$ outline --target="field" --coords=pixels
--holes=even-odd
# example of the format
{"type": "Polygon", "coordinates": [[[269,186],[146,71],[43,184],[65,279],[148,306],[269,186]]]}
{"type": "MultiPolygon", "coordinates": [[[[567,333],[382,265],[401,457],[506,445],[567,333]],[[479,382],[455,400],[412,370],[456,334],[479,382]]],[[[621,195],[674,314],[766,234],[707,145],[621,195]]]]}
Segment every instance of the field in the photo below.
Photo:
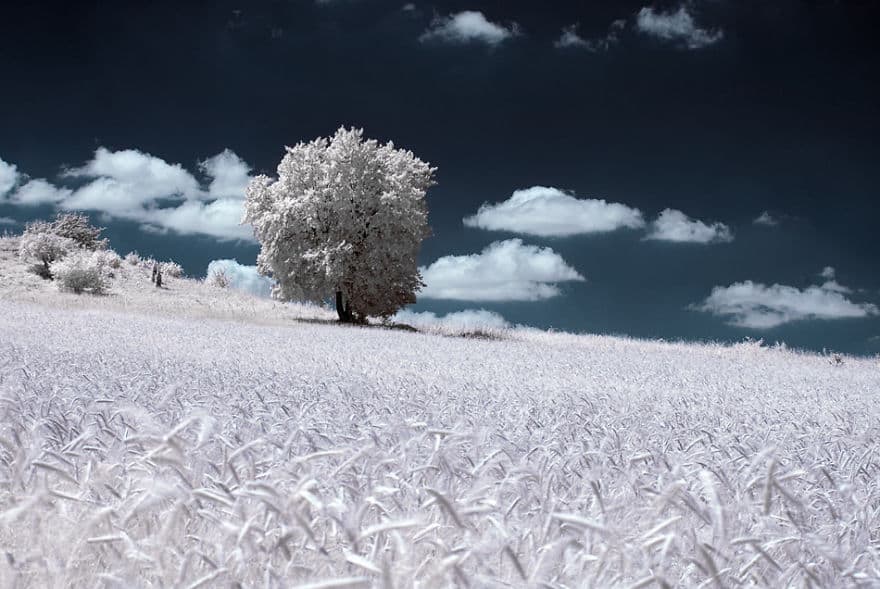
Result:
{"type": "Polygon", "coordinates": [[[7,265],[0,315],[0,587],[698,587],[880,587],[880,366],[877,359],[846,358],[836,363],[823,356],[743,344],[734,346],[692,345],[512,330],[496,331],[493,338],[469,338],[327,324],[327,313],[288,307],[178,279],[156,292],[137,268],[125,268],[109,297],[58,294],[7,265]]]}

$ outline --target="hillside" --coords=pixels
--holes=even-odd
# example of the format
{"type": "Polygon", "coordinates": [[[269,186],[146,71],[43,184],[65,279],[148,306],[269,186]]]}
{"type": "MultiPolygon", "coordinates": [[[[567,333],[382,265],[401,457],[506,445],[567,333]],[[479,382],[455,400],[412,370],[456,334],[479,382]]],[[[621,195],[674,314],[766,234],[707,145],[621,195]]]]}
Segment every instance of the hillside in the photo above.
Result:
{"type": "Polygon", "coordinates": [[[0,552],[0,587],[147,587],[441,587],[880,586],[880,466],[878,462],[880,367],[876,359],[845,358],[837,365],[825,357],[745,344],[722,347],[510,330],[497,339],[472,339],[332,324],[333,314],[313,307],[284,305],[182,279],[170,279],[162,290],[152,287],[147,269],[123,264],[106,296],[69,295],[27,272],[12,254],[12,240],[0,242],[0,552]]]}

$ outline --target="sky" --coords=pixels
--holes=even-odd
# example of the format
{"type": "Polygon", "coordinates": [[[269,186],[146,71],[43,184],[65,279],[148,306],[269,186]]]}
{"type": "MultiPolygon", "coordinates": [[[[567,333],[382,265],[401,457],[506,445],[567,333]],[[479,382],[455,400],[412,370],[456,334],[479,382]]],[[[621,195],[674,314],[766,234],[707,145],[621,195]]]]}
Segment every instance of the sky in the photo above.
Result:
{"type": "Polygon", "coordinates": [[[17,3],[3,8],[0,33],[0,231],[21,232],[25,222],[64,210],[84,210],[105,229],[113,248],[178,261],[189,275],[204,276],[210,263],[224,267],[244,289],[267,293],[252,267],[259,247],[239,218],[245,185],[257,173],[273,175],[286,146],[332,134],[341,126],[364,128],[365,136],[404,147],[439,169],[427,197],[432,235],[423,244],[419,262],[427,285],[408,316],[426,318],[473,313],[495,323],[649,338],[738,341],[748,337],[798,348],[880,354],[880,240],[876,239],[880,170],[880,40],[873,32],[880,8],[872,2],[695,0],[688,2],[501,1],[391,2],[380,0],[281,0],[268,2],[17,3]]]}

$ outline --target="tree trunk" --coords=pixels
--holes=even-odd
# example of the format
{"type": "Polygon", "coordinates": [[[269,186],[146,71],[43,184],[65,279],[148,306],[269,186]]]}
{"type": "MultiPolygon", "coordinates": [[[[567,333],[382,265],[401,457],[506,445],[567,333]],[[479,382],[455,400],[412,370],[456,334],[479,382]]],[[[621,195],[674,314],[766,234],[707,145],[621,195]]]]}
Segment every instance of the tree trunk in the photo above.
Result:
{"type": "Polygon", "coordinates": [[[338,290],[336,293],[336,308],[340,323],[352,323],[352,318],[350,306],[350,301],[343,304],[344,302],[343,292],[338,290]]]}

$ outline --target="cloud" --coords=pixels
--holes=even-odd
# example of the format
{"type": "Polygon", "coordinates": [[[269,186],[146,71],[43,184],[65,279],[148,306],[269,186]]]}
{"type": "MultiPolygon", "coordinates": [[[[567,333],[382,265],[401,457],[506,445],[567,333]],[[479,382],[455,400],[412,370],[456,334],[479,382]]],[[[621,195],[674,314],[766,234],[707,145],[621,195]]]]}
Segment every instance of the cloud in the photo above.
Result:
{"type": "Polygon", "coordinates": [[[570,281],[585,281],[584,277],[566,263],[563,258],[551,249],[525,245],[518,238],[492,243],[479,254],[442,257],[426,268],[419,268],[426,286],[419,296],[423,298],[480,301],[534,301],[551,298],[561,294],[555,283],[570,281]]]}
{"type": "Polygon", "coordinates": [[[620,34],[624,29],[626,25],[626,21],[622,19],[613,21],[608,30],[607,34],[603,37],[595,39],[585,39],[578,32],[578,24],[574,24],[563,28],[560,36],[554,43],[554,47],[558,49],[581,49],[593,52],[603,52],[618,44],[620,40],[620,34]]]}
{"type": "Polygon", "coordinates": [[[652,224],[650,233],[644,239],[678,242],[700,243],[704,244],[722,242],[729,242],[733,240],[733,236],[729,227],[723,223],[717,222],[710,225],[698,220],[691,219],[681,211],[670,209],[665,209],[652,224]]]}
{"type": "MultiPolygon", "coordinates": [[[[207,179],[208,186],[204,188],[197,178],[182,166],[134,149],[114,151],[101,147],[95,153],[93,158],[82,166],[65,170],[61,178],[79,180],[79,186],[74,189],[56,186],[43,179],[30,180],[7,196],[6,202],[18,205],[54,204],[60,209],[97,211],[108,217],[138,222],[144,230],[160,233],[172,230],[182,234],[204,234],[223,240],[236,239],[253,240],[252,227],[239,225],[243,212],[244,191],[249,180],[250,167],[232,151],[228,149],[199,163],[199,167],[207,179]]],[[[6,185],[20,184],[24,176],[17,172],[15,167],[0,161],[0,180],[6,185]]]]}
{"type": "Polygon", "coordinates": [[[482,329],[500,329],[509,328],[510,324],[498,313],[482,309],[477,310],[470,309],[461,311],[449,313],[444,316],[439,316],[432,312],[415,312],[407,310],[400,311],[392,317],[392,321],[406,324],[423,329],[435,329],[457,331],[472,331],[482,329]]]}
{"type": "Polygon", "coordinates": [[[228,149],[199,163],[199,167],[207,175],[212,178],[208,190],[209,197],[216,199],[242,199],[250,177],[251,167],[236,154],[228,149]]]}
{"type": "Polygon", "coordinates": [[[488,21],[481,11],[463,11],[446,17],[437,17],[432,21],[431,25],[419,38],[420,42],[437,41],[455,44],[482,43],[494,47],[507,40],[521,34],[518,24],[514,23],[507,27],[488,21]]]}
{"type": "Polygon", "coordinates": [[[484,203],[475,215],[462,219],[466,226],[498,231],[502,230],[546,237],[560,237],[581,234],[607,232],[622,228],[641,228],[645,224],[640,210],[618,203],[612,203],[597,199],[579,199],[572,195],[552,187],[535,186],[530,188],[516,191],[508,200],[494,204],[484,203]]]}
{"type": "Polygon", "coordinates": [[[715,287],[703,303],[691,308],[730,318],[729,323],[734,326],[757,329],[769,329],[798,320],[860,318],[878,314],[878,307],[869,303],[855,303],[846,298],[843,292],[823,285],[809,287],[803,290],[790,286],[776,284],[769,286],[749,281],[735,283],[726,287],[715,287]]]}
{"type": "Polygon", "coordinates": [[[819,275],[823,278],[830,280],[835,278],[836,274],[836,269],[830,266],[825,266],[819,275]]]}
{"type": "Polygon", "coordinates": [[[758,217],[753,220],[753,224],[759,225],[770,226],[776,226],[780,222],[767,211],[763,211],[758,217]]]}
{"type": "Polygon", "coordinates": [[[66,188],[59,188],[43,179],[30,180],[10,194],[8,198],[10,204],[25,206],[35,206],[49,204],[57,204],[70,197],[72,191],[66,188]]]}
{"type": "Polygon", "coordinates": [[[0,160],[0,200],[8,192],[19,182],[20,176],[15,165],[8,163],[1,159],[0,160]]]}
{"type": "Polygon", "coordinates": [[[636,15],[636,29],[643,34],[665,41],[682,43],[689,49],[699,49],[720,41],[724,36],[722,30],[709,30],[698,27],[685,6],[681,5],[677,11],[663,12],[656,11],[651,7],[644,7],[636,15]]]}
{"type": "Polygon", "coordinates": [[[234,289],[252,294],[257,296],[266,298],[270,297],[273,284],[273,280],[259,274],[256,266],[239,264],[235,259],[212,260],[207,267],[206,275],[210,276],[218,271],[222,270],[230,281],[229,286],[234,289]]]}
{"type": "Polygon", "coordinates": [[[8,217],[0,217],[0,225],[16,225],[20,222],[12,218],[8,217]]]}

